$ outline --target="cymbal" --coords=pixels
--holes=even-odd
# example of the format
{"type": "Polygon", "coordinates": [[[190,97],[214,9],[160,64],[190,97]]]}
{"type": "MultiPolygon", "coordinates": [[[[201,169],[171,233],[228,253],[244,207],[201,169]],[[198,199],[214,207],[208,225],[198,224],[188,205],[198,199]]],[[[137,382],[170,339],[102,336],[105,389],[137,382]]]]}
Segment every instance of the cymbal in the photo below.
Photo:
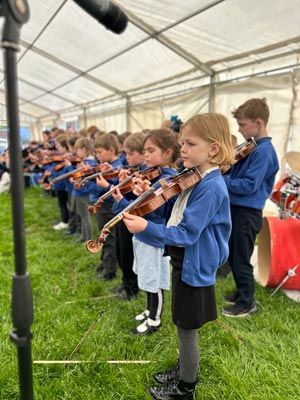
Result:
{"type": "Polygon", "coordinates": [[[292,170],[296,172],[300,172],[300,152],[295,151],[291,151],[291,152],[286,153],[285,158],[286,161],[289,166],[292,170]]]}

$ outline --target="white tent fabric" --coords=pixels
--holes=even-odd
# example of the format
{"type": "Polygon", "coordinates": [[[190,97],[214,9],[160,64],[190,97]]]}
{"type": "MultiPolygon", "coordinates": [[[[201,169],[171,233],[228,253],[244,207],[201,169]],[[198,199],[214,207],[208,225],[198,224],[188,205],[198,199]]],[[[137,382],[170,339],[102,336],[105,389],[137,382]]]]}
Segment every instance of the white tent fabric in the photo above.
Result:
{"type": "MultiPolygon", "coordinates": [[[[18,64],[20,103],[21,112],[28,115],[32,120],[43,120],[51,115],[60,119],[62,111],[77,110],[77,114],[89,113],[89,108],[96,100],[98,104],[113,100],[126,100],[125,106],[134,104],[136,95],[145,100],[147,96],[140,96],[147,90],[150,97],[160,98],[194,86],[202,87],[212,76],[215,83],[276,69],[299,66],[299,0],[263,0],[190,0],[184,3],[178,0],[132,0],[114,1],[128,15],[129,23],[124,33],[117,35],[107,30],[71,0],[49,0],[45,2],[29,0],[31,19],[22,28],[18,64]],[[148,92],[154,88],[156,92],[148,92]]],[[[3,80],[0,89],[4,90],[3,80]]]]}
{"type": "MultiPolygon", "coordinates": [[[[67,122],[78,121],[81,128],[94,124],[103,130],[136,131],[144,128],[159,127],[162,121],[178,114],[183,121],[193,114],[210,110],[222,113],[229,118],[233,133],[239,136],[235,122],[230,116],[233,109],[250,97],[266,97],[271,111],[269,130],[281,162],[281,173],[288,167],[284,161],[285,152],[300,149],[300,71],[299,0],[190,0],[186,2],[179,0],[113,0],[128,16],[129,22],[126,31],[119,35],[112,33],[86,13],[73,0],[29,0],[31,16],[29,22],[22,27],[18,63],[18,82],[20,101],[21,123],[30,127],[32,137],[40,137],[42,129],[56,125],[62,126],[67,122]]],[[[1,119],[5,122],[4,68],[0,59],[1,86],[0,91],[1,119]]]]}

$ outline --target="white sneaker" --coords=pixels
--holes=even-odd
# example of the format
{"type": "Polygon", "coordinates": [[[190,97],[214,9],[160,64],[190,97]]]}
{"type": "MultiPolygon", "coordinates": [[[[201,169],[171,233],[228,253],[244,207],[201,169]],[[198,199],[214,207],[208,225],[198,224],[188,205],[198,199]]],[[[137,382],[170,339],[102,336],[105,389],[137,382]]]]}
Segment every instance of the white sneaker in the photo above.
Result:
{"type": "Polygon", "coordinates": [[[160,319],[154,320],[147,318],[143,323],[138,326],[137,327],[136,329],[132,330],[131,329],[131,334],[136,335],[149,335],[155,332],[161,327],[161,323],[160,319]]]}
{"type": "Polygon", "coordinates": [[[52,227],[54,228],[52,229],[56,230],[60,230],[65,229],[69,226],[68,223],[65,223],[61,222],[56,225],[52,227]]]}
{"type": "Polygon", "coordinates": [[[142,322],[146,320],[149,316],[150,312],[149,310],[146,310],[144,311],[140,314],[136,315],[134,318],[135,321],[140,321],[142,322]]]}

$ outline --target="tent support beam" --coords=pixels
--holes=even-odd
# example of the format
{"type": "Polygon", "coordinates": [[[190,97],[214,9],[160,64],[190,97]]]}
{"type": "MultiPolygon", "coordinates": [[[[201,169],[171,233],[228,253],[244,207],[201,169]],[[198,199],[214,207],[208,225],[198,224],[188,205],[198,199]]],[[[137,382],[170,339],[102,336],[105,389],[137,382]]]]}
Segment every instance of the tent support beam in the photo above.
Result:
{"type": "MultiPolygon", "coordinates": [[[[153,27],[146,23],[134,14],[127,10],[125,12],[129,19],[131,23],[132,23],[147,34],[148,36],[147,40],[151,39],[155,39],[184,59],[193,65],[198,69],[204,72],[205,74],[210,76],[214,74],[214,72],[212,68],[203,63],[198,59],[162,34],[162,32],[165,32],[168,28],[160,31],[156,31],[153,27]]],[[[216,2],[218,3],[224,0],[221,0],[216,2]]],[[[203,9],[200,10],[203,11],[203,9]]]]}

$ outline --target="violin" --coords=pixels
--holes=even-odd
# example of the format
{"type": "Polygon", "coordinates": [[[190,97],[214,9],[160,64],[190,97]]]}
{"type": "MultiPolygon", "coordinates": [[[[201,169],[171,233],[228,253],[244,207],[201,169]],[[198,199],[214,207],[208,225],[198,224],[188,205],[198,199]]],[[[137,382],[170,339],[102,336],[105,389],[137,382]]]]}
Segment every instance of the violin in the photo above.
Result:
{"type": "Polygon", "coordinates": [[[110,168],[97,172],[86,177],[80,181],[74,183],[74,187],[77,189],[81,189],[88,181],[96,178],[100,175],[101,175],[107,180],[117,178],[119,173],[119,169],[115,170],[113,168],[110,168]]]}
{"type": "Polygon", "coordinates": [[[128,170],[132,171],[131,175],[123,181],[102,195],[94,204],[89,206],[88,210],[90,214],[96,214],[98,210],[102,205],[105,199],[109,197],[113,193],[115,192],[116,188],[120,189],[121,194],[125,194],[130,192],[134,190],[136,180],[139,178],[143,180],[147,179],[151,181],[157,177],[161,174],[161,169],[158,167],[152,167],[145,170],[140,170],[136,171],[134,167],[128,170]]]}
{"type": "Polygon", "coordinates": [[[59,176],[50,181],[50,185],[52,185],[56,183],[61,180],[69,178],[71,178],[73,174],[74,174],[83,170],[83,167],[81,167],[59,176]]]}
{"type": "Polygon", "coordinates": [[[97,172],[101,173],[109,172],[113,172],[113,168],[109,168],[105,170],[101,169],[104,167],[101,165],[96,165],[96,166],[85,169],[83,169],[74,173],[73,173],[71,177],[74,179],[76,179],[87,176],[93,174],[94,174],[97,172]]]}
{"type": "Polygon", "coordinates": [[[39,164],[44,165],[57,162],[61,162],[65,161],[65,158],[61,155],[55,155],[53,156],[44,158],[44,159],[39,162],[41,163],[39,164]]]}
{"type": "Polygon", "coordinates": [[[201,174],[197,167],[192,167],[194,168],[184,170],[180,173],[170,177],[168,183],[166,179],[161,179],[158,183],[162,186],[157,189],[157,185],[154,185],[126,207],[104,226],[97,239],[98,240],[89,240],[86,244],[87,250],[91,253],[96,253],[101,250],[106,239],[110,233],[111,228],[124,218],[124,211],[138,216],[143,216],[156,210],[174,196],[193,186],[201,180],[201,174]]]}
{"type": "Polygon", "coordinates": [[[101,168],[103,168],[102,165],[96,165],[96,166],[88,168],[81,167],[71,171],[58,177],[53,179],[50,183],[52,185],[61,180],[66,179],[72,178],[77,179],[94,173],[98,171],[100,171],[101,168]]]}
{"type": "Polygon", "coordinates": [[[72,163],[72,165],[76,165],[78,163],[82,162],[82,158],[81,158],[77,156],[73,156],[71,157],[63,158],[62,162],[58,161],[58,165],[57,163],[51,170],[53,172],[59,171],[61,169],[66,166],[66,161],[68,161],[72,163]]]}
{"type": "Polygon", "coordinates": [[[248,156],[252,150],[256,148],[257,144],[253,137],[251,138],[239,145],[234,147],[234,154],[235,154],[233,162],[229,165],[225,165],[220,167],[221,173],[223,174],[227,172],[232,166],[242,159],[248,156]]]}
{"type": "MultiPolygon", "coordinates": [[[[110,229],[120,221],[123,219],[124,212],[128,212],[138,216],[143,216],[157,209],[174,196],[193,186],[201,180],[201,174],[197,167],[183,170],[182,172],[171,177],[168,183],[164,178],[159,181],[161,187],[157,189],[155,185],[146,191],[111,220],[106,224],[96,240],[89,240],[86,244],[87,250],[91,253],[96,253],[101,250],[106,239],[110,233],[110,229]]],[[[254,139],[252,138],[235,148],[235,155],[234,162],[229,166],[221,167],[220,169],[222,174],[226,172],[233,165],[240,160],[246,157],[257,145],[254,139]]]]}

